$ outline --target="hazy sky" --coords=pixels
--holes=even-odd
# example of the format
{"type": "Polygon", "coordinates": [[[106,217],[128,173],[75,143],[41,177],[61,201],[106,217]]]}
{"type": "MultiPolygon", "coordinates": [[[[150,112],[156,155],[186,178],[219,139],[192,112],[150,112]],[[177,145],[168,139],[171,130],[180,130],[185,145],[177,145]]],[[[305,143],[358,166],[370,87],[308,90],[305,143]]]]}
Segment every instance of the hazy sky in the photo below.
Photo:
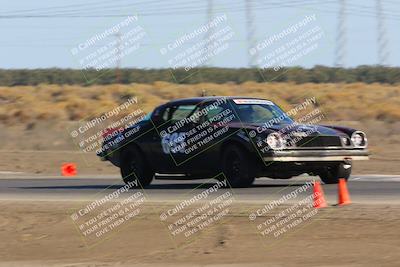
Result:
{"type": "MultiPolygon", "coordinates": [[[[140,48],[121,59],[121,66],[126,67],[155,68],[170,67],[167,56],[161,55],[160,50],[186,34],[192,33],[207,22],[207,1],[184,0],[115,0],[111,1],[77,0],[64,1],[60,0],[0,0],[0,68],[44,68],[49,67],[80,68],[80,55],[73,57],[71,50],[97,34],[100,34],[125,20],[130,15],[137,15],[137,20],[127,27],[121,30],[122,34],[138,26],[146,33],[140,41],[140,48]]],[[[267,0],[263,1],[251,1],[253,12],[254,38],[259,42],[279,33],[309,16],[315,15],[314,25],[319,27],[324,31],[315,51],[302,57],[291,65],[310,67],[317,64],[330,66],[334,65],[337,33],[339,1],[295,0],[267,0]]],[[[345,66],[353,66],[378,63],[377,40],[377,19],[374,0],[348,0],[345,29],[347,34],[345,66]]],[[[248,63],[248,44],[247,40],[245,0],[214,0],[214,17],[226,15],[225,25],[229,26],[234,36],[227,41],[228,47],[210,60],[210,65],[224,67],[246,67],[248,63]]],[[[382,0],[383,12],[387,41],[387,49],[390,54],[388,65],[400,66],[400,0],[382,0]]],[[[205,39],[205,35],[199,35],[178,48],[182,51],[205,39]]],[[[102,42],[110,42],[118,37],[109,34],[102,42]]],[[[263,57],[269,49],[265,49],[258,56],[263,57]]],[[[290,41],[292,37],[288,37],[283,43],[290,41]]],[[[101,47],[99,43],[90,48],[101,47]]],[[[271,46],[269,51],[276,49],[271,46]]]]}

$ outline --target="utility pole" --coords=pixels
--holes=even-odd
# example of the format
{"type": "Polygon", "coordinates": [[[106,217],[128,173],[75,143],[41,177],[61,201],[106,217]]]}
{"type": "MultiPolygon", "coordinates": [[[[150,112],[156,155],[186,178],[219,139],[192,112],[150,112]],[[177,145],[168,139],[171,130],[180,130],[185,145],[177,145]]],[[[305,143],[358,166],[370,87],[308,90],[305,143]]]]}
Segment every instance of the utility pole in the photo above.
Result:
{"type": "MultiPolygon", "coordinates": [[[[210,49],[212,43],[210,39],[212,35],[212,28],[208,28],[204,38],[204,50],[203,57],[206,57],[209,49],[210,49]]],[[[207,9],[207,24],[211,22],[213,15],[213,0],[208,0],[207,9]]],[[[209,65],[210,62],[205,60],[203,66],[205,66],[209,65]]]]}
{"type": "Polygon", "coordinates": [[[122,50],[121,48],[122,42],[121,37],[121,33],[118,31],[115,35],[117,39],[116,46],[117,50],[117,54],[116,56],[117,58],[115,70],[115,78],[117,84],[121,83],[121,73],[120,69],[121,65],[121,54],[122,50]]]}
{"type": "Polygon", "coordinates": [[[382,1],[380,0],[376,0],[376,8],[378,23],[377,22],[378,38],[378,61],[379,65],[383,66],[388,64],[389,53],[387,48],[388,44],[384,22],[384,16],[382,13],[382,1]]]}
{"type": "Polygon", "coordinates": [[[256,40],[255,36],[256,30],[254,22],[254,15],[252,11],[253,11],[252,0],[245,0],[246,2],[246,15],[247,35],[247,40],[248,50],[247,48],[248,54],[248,63],[249,67],[256,67],[257,63],[257,52],[253,53],[253,54],[248,51],[256,46],[256,40]]]}
{"type": "Polygon", "coordinates": [[[338,20],[337,35],[336,45],[335,56],[335,66],[338,67],[345,67],[346,42],[346,11],[345,0],[339,0],[340,7],[338,20]]]}

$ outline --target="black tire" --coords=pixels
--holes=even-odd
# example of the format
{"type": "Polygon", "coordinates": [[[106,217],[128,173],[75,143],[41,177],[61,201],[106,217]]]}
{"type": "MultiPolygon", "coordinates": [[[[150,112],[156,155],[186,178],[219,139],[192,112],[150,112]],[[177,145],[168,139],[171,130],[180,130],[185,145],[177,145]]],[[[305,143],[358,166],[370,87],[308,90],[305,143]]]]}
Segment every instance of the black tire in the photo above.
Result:
{"type": "Polygon", "coordinates": [[[341,164],[339,164],[335,166],[329,167],[325,169],[319,173],[320,179],[326,184],[336,184],[338,183],[340,178],[344,178],[347,181],[351,174],[352,166],[351,164],[339,163],[341,164]]]}
{"type": "Polygon", "coordinates": [[[120,169],[122,178],[125,183],[128,184],[136,183],[136,179],[139,179],[136,187],[145,187],[149,185],[152,181],[154,176],[154,172],[150,168],[144,156],[136,147],[131,146],[124,148],[121,152],[120,164],[121,162],[120,169]]]}
{"type": "Polygon", "coordinates": [[[222,170],[227,179],[230,186],[236,188],[247,187],[251,186],[255,179],[254,168],[251,159],[246,151],[235,145],[230,145],[224,149],[222,156],[222,170]]]}

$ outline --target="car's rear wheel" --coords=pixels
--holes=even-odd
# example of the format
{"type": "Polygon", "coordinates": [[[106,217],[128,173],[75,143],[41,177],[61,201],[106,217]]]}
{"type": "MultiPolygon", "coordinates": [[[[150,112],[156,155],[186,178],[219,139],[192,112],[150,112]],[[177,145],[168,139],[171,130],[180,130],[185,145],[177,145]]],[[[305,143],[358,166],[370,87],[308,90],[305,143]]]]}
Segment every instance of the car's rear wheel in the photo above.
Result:
{"type": "Polygon", "coordinates": [[[120,167],[121,173],[122,178],[125,183],[134,187],[144,187],[149,185],[152,181],[154,176],[154,172],[152,171],[144,157],[136,147],[130,146],[123,149],[121,153],[120,167]]]}
{"type": "Polygon", "coordinates": [[[250,158],[245,150],[235,145],[229,145],[224,151],[222,157],[222,170],[228,182],[231,187],[249,187],[253,183],[255,179],[254,168],[250,158]]]}
{"type": "Polygon", "coordinates": [[[326,184],[336,184],[338,183],[340,178],[344,178],[347,181],[351,174],[352,166],[351,164],[347,163],[341,163],[336,165],[325,168],[324,170],[319,173],[320,179],[326,184]]]}

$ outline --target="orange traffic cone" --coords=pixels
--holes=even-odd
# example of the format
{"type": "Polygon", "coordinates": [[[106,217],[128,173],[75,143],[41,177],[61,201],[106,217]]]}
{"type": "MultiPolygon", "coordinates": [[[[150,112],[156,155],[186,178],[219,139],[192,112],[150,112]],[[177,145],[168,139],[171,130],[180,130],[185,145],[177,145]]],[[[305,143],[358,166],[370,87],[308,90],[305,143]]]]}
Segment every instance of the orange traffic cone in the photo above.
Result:
{"type": "Polygon", "coordinates": [[[322,188],[322,187],[319,181],[314,181],[313,194],[313,198],[314,202],[313,207],[316,208],[322,208],[327,207],[327,205],[322,188]]]}
{"type": "Polygon", "coordinates": [[[344,178],[340,178],[339,180],[338,189],[338,205],[346,205],[351,203],[350,197],[348,192],[346,180],[344,178]]]}
{"type": "Polygon", "coordinates": [[[77,168],[75,163],[63,163],[61,167],[61,172],[63,176],[75,176],[77,173],[77,168]]]}

